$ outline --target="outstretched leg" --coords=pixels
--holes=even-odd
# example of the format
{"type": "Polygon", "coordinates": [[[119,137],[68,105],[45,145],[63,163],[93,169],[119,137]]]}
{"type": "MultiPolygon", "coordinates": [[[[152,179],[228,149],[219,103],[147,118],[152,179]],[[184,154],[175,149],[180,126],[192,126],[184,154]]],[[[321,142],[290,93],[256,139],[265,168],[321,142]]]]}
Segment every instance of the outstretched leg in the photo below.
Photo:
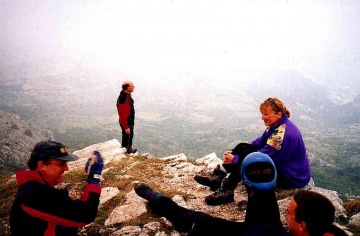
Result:
{"type": "Polygon", "coordinates": [[[248,188],[248,195],[247,210],[245,220],[246,223],[251,224],[256,224],[260,223],[265,224],[279,226],[281,227],[282,225],[280,218],[279,208],[274,190],[262,191],[256,191],[248,188]]]}
{"type": "Polygon", "coordinates": [[[246,229],[246,225],[241,222],[234,222],[226,220],[219,218],[213,217],[205,213],[191,210],[185,208],[178,205],[172,200],[161,193],[154,190],[150,187],[143,183],[139,183],[134,189],[137,194],[141,197],[147,200],[155,213],[165,217],[170,221],[171,221],[176,228],[181,231],[189,233],[189,235],[229,235],[235,232],[239,233],[239,236],[246,229]]]}

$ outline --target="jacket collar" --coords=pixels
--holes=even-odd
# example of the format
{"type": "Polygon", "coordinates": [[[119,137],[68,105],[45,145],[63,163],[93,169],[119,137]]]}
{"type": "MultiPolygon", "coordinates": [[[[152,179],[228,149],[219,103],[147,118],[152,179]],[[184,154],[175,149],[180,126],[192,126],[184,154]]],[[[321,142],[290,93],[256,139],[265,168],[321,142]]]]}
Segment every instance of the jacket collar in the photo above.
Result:
{"type": "Polygon", "coordinates": [[[281,125],[287,122],[288,121],[288,117],[289,116],[285,115],[273,126],[269,126],[269,129],[275,129],[281,125]]]}
{"type": "Polygon", "coordinates": [[[16,173],[16,179],[19,186],[20,186],[30,181],[36,181],[42,184],[44,184],[48,185],[46,180],[46,176],[45,172],[41,171],[31,170],[18,170],[16,173]]]}

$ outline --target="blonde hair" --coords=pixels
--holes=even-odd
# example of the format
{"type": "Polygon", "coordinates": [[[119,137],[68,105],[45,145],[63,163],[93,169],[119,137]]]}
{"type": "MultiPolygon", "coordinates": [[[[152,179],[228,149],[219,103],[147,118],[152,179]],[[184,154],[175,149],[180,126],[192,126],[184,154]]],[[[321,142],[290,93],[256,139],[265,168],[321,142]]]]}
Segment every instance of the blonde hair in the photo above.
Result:
{"type": "Polygon", "coordinates": [[[279,112],[281,112],[283,116],[286,115],[290,118],[290,112],[285,106],[283,102],[277,98],[269,98],[264,101],[264,102],[260,104],[260,111],[261,111],[265,110],[267,106],[271,107],[272,111],[273,111],[277,114],[279,112]]]}

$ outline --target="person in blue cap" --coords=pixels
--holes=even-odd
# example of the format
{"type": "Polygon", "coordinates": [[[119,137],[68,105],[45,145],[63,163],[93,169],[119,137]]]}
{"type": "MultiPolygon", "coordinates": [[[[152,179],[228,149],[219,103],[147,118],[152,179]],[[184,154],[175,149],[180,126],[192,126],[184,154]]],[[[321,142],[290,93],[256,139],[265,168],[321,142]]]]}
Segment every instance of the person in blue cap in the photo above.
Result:
{"type": "Polygon", "coordinates": [[[134,188],[135,192],[141,197],[147,200],[149,205],[156,214],[163,216],[170,220],[179,231],[185,232],[189,235],[225,235],[230,236],[235,235],[242,236],[315,236],[319,235],[334,236],[345,236],[346,234],[341,230],[333,225],[334,215],[334,207],[330,201],[325,197],[317,193],[304,190],[298,192],[290,204],[288,218],[290,232],[287,232],[281,223],[279,209],[274,190],[278,174],[273,161],[266,153],[254,152],[245,157],[242,163],[240,173],[248,194],[248,199],[245,220],[242,222],[236,222],[212,216],[202,212],[192,210],[179,206],[168,197],[159,192],[154,190],[148,185],[144,183],[138,183],[134,188]],[[325,217],[320,215],[324,213],[330,214],[325,217]]]}
{"type": "Polygon", "coordinates": [[[22,235],[30,235],[34,236],[47,235],[68,236],[77,235],[77,229],[94,221],[97,214],[101,190],[100,183],[100,177],[104,163],[101,155],[98,151],[94,151],[92,157],[87,160],[85,167],[85,171],[87,175],[87,183],[80,199],[73,200],[66,189],[58,189],[54,187],[63,181],[63,173],[69,170],[67,163],[79,159],[76,155],[69,153],[63,144],[52,140],[39,141],[35,146],[28,161],[29,170],[18,170],[16,173],[16,179],[19,186],[12,207],[10,217],[10,230],[12,236],[22,235]]]}

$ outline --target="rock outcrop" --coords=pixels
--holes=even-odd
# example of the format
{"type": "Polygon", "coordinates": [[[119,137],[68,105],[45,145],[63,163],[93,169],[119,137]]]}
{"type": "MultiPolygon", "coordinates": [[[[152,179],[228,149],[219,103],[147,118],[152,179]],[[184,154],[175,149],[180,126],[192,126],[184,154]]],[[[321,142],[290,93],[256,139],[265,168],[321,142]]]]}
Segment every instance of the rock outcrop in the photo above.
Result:
{"type": "MultiPolygon", "coordinates": [[[[141,198],[134,192],[133,185],[140,181],[145,182],[154,188],[162,192],[183,207],[207,213],[213,216],[235,221],[243,221],[246,213],[243,203],[247,198],[245,189],[240,183],[235,192],[235,202],[219,206],[208,206],[204,201],[205,196],[210,195],[210,189],[198,184],[193,179],[194,175],[200,172],[209,172],[222,161],[213,153],[196,160],[189,159],[185,154],[180,154],[156,159],[149,154],[126,155],[118,140],[114,139],[103,143],[95,144],[84,149],[74,152],[80,159],[69,164],[70,176],[78,175],[78,180],[74,183],[72,178],[64,178],[65,182],[60,187],[67,187],[71,196],[77,197],[81,189],[75,186],[83,186],[84,175],[83,170],[86,162],[94,150],[100,151],[104,157],[105,167],[103,171],[102,191],[97,219],[93,223],[81,228],[80,235],[184,235],[177,231],[167,219],[152,214],[145,200],[141,198]]],[[[307,188],[327,196],[333,203],[336,208],[336,217],[341,218],[347,218],[346,212],[336,192],[316,187],[312,181],[307,188]]],[[[287,227],[286,212],[291,196],[278,200],[282,223],[287,227]]],[[[350,224],[352,228],[359,229],[360,216],[356,215],[351,218],[350,224]]],[[[349,236],[353,234],[348,232],[349,236]]]]}
{"type": "Polygon", "coordinates": [[[0,109],[0,176],[14,172],[14,170],[19,169],[26,168],[26,163],[29,157],[29,154],[35,144],[41,140],[54,139],[53,135],[51,131],[42,129],[36,126],[30,124],[21,118],[17,115],[10,113],[0,109]]]}
{"type": "MultiPolygon", "coordinates": [[[[244,221],[245,211],[240,209],[238,203],[246,199],[246,193],[243,187],[239,185],[235,192],[235,202],[221,206],[207,206],[203,199],[210,193],[209,189],[196,183],[193,179],[194,175],[202,171],[209,172],[218,164],[223,161],[214,153],[210,154],[197,160],[192,160],[186,157],[185,154],[175,155],[156,159],[161,162],[161,175],[149,178],[147,183],[155,188],[160,187],[162,191],[168,192],[174,191],[182,193],[173,195],[172,199],[183,207],[205,212],[214,216],[236,221],[244,221]]],[[[100,232],[113,235],[178,235],[180,233],[171,228],[171,224],[164,218],[153,219],[142,226],[133,225],[120,228],[116,227],[126,222],[129,222],[147,213],[146,201],[136,195],[132,188],[125,195],[124,200],[115,207],[110,213],[104,223],[100,232]],[[166,224],[166,233],[163,229],[166,224]]],[[[152,157],[148,154],[141,156],[133,157],[125,155],[120,143],[116,139],[106,142],[88,147],[74,153],[80,156],[79,160],[70,164],[70,169],[83,168],[87,159],[91,154],[93,150],[99,150],[103,155],[106,164],[117,162],[125,158],[129,159],[134,157],[134,162],[127,167],[130,174],[124,175],[119,174],[118,179],[131,179],[135,182],[139,181],[131,175],[131,169],[138,165],[141,161],[152,157]]],[[[345,209],[342,206],[342,202],[336,192],[316,187],[313,182],[306,188],[320,193],[328,197],[333,203],[336,208],[336,216],[342,218],[347,218],[345,209]]],[[[112,187],[105,187],[102,192],[100,208],[109,200],[117,195],[119,190],[112,187]]],[[[285,215],[291,196],[279,201],[279,205],[282,216],[282,222],[286,226],[286,219],[285,215]]],[[[104,172],[110,171],[107,167],[104,172]]],[[[82,231],[86,232],[86,228],[82,231]]]]}

